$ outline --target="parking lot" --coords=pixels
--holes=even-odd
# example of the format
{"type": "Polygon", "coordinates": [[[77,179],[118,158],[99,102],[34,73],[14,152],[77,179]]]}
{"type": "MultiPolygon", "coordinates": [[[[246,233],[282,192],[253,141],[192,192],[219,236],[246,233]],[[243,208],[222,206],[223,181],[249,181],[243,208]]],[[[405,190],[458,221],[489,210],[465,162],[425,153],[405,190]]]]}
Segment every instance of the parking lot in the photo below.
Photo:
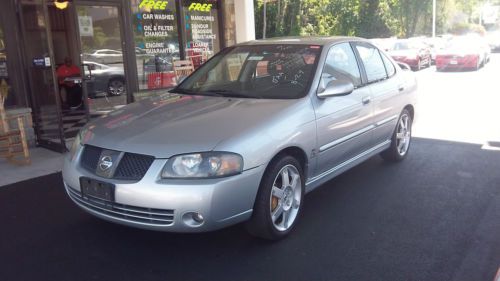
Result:
{"type": "Polygon", "coordinates": [[[500,265],[500,162],[500,109],[500,93],[498,89],[500,66],[500,54],[493,54],[491,62],[478,72],[436,72],[434,67],[417,72],[420,89],[413,143],[408,158],[400,164],[387,164],[375,157],[331,181],[306,197],[303,217],[290,237],[275,243],[262,241],[248,236],[241,225],[206,234],[170,234],[133,229],[101,221],[79,210],[65,195],[60,173],[0,188],[0,280],[313,280],[437,280],[492,281],[500,265]]]}

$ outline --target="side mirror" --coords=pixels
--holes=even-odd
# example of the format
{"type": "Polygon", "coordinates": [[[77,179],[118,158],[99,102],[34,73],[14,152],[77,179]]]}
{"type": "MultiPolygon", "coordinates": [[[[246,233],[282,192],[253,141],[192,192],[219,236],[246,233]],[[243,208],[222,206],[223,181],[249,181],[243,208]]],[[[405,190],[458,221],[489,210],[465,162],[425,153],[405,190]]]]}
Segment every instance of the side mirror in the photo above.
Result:
{"type": "Polygon", "coordinates": [[[321,89],[322,88],[318,89],[317,96],[320,98],[326,98],[336,96],[340,96],[347,95],[353,92],[354,90],[354,86],[352,82],[351,81],[341,80],[333,80],[329,82],[328,83],[325,88],[321,89]]]}

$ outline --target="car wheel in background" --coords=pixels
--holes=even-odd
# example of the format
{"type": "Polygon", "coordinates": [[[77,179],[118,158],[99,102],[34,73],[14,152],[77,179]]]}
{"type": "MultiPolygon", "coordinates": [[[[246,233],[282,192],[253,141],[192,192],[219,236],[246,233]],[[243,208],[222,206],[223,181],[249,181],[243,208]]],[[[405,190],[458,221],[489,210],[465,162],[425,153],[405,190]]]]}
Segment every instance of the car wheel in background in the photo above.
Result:
{"type": "Polygon", "coordinates": [[[110,96],[118,96],[123,94],[124,92],[125,94],[125,82],[122,80],[124,79],[114,78],[113,80],[112,78],[108,84],[108,92],[110,96]]]}
{"type": "Polygon", "coordinates": [[[387,161],[394,162],[398,162],[403,160],[407,155],[410,147],[411,141],[412,118],[410,112],[406,109],[404,109],[399,118],[395,129],[391,139],[391,144],[389,148],[380,154],[383,159],[387,161]]]}
{"type": "Polygon", "coordinates": [[[258,237],[271,240],[277,240],[286,236],[294,227],[301,212],[305,188],[305,180],[300,163],[293,157],[286,155],[277,158],[271,161],[262,179],[255,202],[251,219],[247,222],[246,227],[249,233],[258,237]]]}

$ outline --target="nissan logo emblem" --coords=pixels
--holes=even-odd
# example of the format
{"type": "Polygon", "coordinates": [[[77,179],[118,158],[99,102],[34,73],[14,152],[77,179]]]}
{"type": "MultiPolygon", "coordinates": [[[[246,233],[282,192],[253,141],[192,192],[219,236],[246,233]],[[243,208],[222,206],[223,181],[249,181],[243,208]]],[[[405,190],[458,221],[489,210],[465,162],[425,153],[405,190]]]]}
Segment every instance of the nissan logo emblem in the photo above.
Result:
{"type": "Polygon", "coordinates": [[[99,165],[99,169],[102,171],[106,171],[111,168],[113,164],[113,160],[111,156],[103,156],[100,160],[99,165]]]}

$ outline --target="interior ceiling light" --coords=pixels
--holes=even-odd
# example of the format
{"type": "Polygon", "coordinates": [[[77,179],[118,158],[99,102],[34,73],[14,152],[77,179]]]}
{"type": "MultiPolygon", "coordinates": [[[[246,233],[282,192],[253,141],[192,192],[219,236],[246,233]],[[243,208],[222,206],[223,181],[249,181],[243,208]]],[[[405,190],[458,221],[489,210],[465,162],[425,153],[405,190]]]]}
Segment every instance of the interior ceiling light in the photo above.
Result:
{"type": "Polygon", "coordinates": [[[62,10],[67,8],[69,3],[69,1],[54,0],[54,4],[56,7],[57,8],[62,10]]]}

